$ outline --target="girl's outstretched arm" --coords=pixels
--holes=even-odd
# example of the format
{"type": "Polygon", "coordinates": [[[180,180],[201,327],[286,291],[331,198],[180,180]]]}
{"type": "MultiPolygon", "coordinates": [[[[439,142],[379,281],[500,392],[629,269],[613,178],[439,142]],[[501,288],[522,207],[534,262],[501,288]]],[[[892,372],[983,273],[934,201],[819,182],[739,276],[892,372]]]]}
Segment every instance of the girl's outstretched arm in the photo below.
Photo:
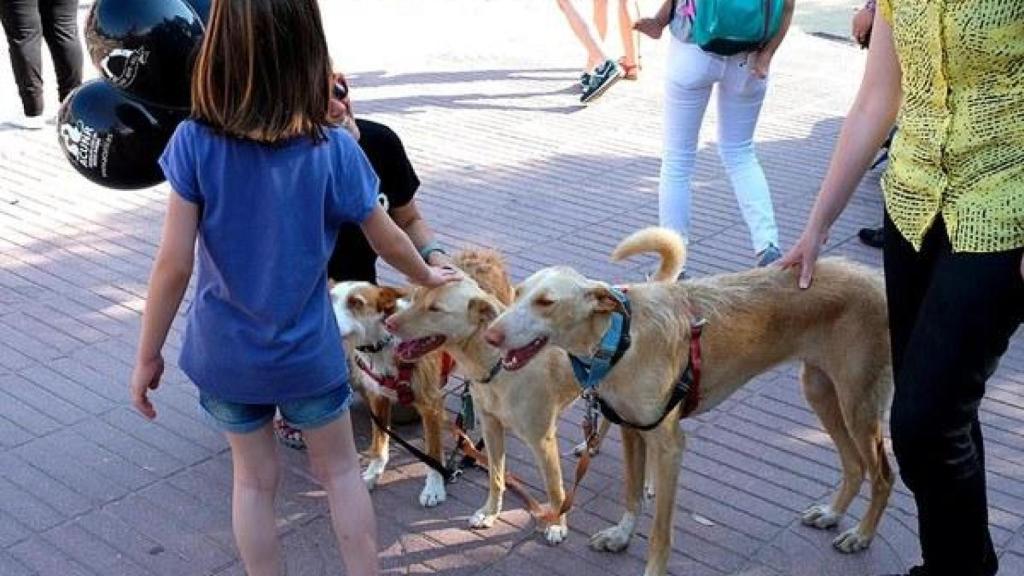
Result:
{"type": "Polygon", "coordinates": [[[413,283],[429,287],[438,286],[459,278],[460,274],[455,269],[431,267],[426,264],[408,236],[391,218],[379,204],[371,214],[361,225],[364,234],[375,252],[389,264],[408,277],[413,283]]]}
{"type": "Polygon", "coordinates": [[[198,206],[185,200],[173,191],[168,203],[162,238],[150,277],[147,297],[142,318],[142,326],[136,362],[131,381],[131,391],[134,407],[149,420],[155,418],[156,412],[148,397],[148,391],[158,388],[164,366],[161,351],[169,330],[186,290],[192,273],[199,216],[198,206]]]}

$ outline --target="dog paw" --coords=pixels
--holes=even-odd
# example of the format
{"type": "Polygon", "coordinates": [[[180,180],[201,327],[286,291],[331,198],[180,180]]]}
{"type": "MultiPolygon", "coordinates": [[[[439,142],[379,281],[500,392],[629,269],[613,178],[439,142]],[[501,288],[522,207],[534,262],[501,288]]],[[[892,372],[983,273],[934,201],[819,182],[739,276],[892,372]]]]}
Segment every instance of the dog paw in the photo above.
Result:
{"type": "Polygon", "coordinates": [[[616,525],[601,531],[591,537],[590,544],[591,548],[599,551],[620,552],[626,549],[629,543],[630,535],[618,525],[616,525]]]}
{"type": "Polygon", "coordinates": [[[482,508],[474,513],[469,520],[469,526],[473,529],[486,529],[492,527],[498,516],[498,514],[489,512],[486,508],[482,508]]]}
{"type": "Polygon", "coordinates": [[[375,487],[379,479],[385,470],[387,463],[387,458],[381,459],[374,459],[370,461],[367,467],[362,474],[362,478],[368,490],[372,491],[375,487]]]}
{"type": "Polygon", "coordinates": [[[419,501],[422,506],[427,508],[434,507],[446,500],[446,490],[443,479],[437,472],[432,470],[427,475],[424,487],[419,497],[419,501]]]}
{"type": "Polygon", "coordinates": [[[838,537],[833,540],[833,546],[842,553],[851,554],[864,550],[869,547],[872,540],[870,536],[865,535],[860,532],[859,527],[855,527],[842,533],[838,537]]]}
{"type": "Polygon", "coordinates": [[[568,531],[567,527],[560,524],[551,524],[545,530],[545,538],[548,544],[553,545],[557,545],[564,541],[567,536],[568,531]]]}
{"type": "Polygon", "coordinates": [[[833,528],[838,525],[842,515],[837,513],[832,510],[831,506],[823,504],[812,506],[803,513],[801,519],[804,525],[810,526],[820,529],[828,529],[833,528]]]}
{"type": "Polygon", "coordinates": [[[647,501],[653,501],[655,497],[655,490],[653,482],[647,481],[644,485],[644,496],[647,501]]]}

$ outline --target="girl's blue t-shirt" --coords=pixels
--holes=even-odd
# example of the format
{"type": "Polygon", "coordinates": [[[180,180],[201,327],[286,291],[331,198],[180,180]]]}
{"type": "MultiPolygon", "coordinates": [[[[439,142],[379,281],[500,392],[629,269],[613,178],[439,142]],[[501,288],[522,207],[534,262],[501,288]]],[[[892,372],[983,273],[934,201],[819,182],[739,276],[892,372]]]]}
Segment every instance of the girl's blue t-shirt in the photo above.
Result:
{"type": "Polygon", "coordinates": [[[327,289],[327,265],[342,223],[362,223],[377,205],[378,178],[354,139],[342,128],[325,128],[327,141],[316,143],[304,136],[271,146],[224,136],[199,123],[189,120],[178,126],[159,162],[175,193],[200,208],[195,296],[189,310],[179,366],[202,391],[226,401],[257,404],[269,404],[318,395],[348,384],[347,365],[327,289]]]}

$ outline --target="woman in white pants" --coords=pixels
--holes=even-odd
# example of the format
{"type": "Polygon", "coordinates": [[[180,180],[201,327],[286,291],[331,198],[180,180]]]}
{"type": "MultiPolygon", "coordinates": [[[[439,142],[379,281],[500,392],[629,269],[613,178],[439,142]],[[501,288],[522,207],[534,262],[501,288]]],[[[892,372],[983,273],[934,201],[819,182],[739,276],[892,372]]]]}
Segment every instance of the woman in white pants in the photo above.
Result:
{"type": "Polygon", "coordinates": [[[769,187],[754,150],[753,137],[767,87],[767,74],[771,59],[786,33],[793,10],[793,0],[787,0],[781,30],[761,51],[726,57],[706,52],[690,40],[690,20],[677,9],[669,11],[671,36],[665,80],[664,146],[659,185],[659,225],[675,230],[687,240],[690,230],[691,208],[691,185],[701,125],[713,88],[717,86],[718,126],[718,149],[751,236],[752,245],[759,266],[767,265],[781,256],[777,230],[769,187]]]}

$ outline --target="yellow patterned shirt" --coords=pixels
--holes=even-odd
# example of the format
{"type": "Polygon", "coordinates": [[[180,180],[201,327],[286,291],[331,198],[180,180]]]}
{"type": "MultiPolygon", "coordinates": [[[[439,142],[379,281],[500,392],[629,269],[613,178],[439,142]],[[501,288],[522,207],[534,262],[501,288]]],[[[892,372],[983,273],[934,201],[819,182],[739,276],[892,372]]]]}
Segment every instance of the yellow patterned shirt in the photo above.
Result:
{"type": "Polygon", "coordinates": [[[899,115],[899,130],[891,148],[891,161],[883,181],[887,210],[898,229],[917,249],[940,213],[947,227],[954,252],[999,252],[1024,246],[1024,0],[879,0],[878,7],[891,25],[902,75],[903,100],[899,115]]]}

